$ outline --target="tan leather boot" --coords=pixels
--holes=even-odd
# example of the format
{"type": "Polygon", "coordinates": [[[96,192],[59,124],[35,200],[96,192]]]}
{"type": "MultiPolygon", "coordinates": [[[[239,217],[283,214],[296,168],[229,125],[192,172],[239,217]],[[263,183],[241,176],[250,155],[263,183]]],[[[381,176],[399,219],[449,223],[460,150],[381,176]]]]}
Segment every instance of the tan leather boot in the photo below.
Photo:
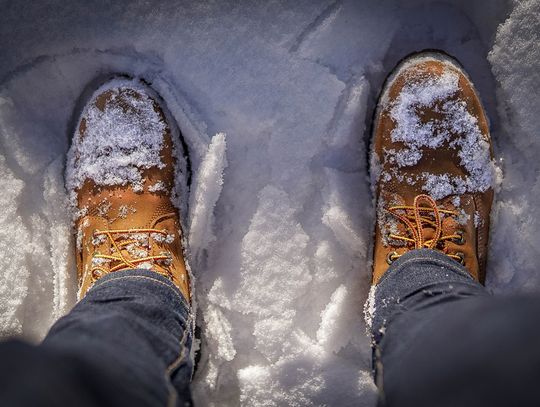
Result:
{"type": "Polygon", "coordinates": [[[83,111],[69,154],[66,172],[67,186],[78,209],[76,220],[77,236],[77,263],[79,282],[79,298],[83,297],[96,281],[105,275],[122,270],[142,268],[151,270],[168,278],[177,286],[189,302],[190,296],[189,275],[183,258],[182,229],[178,209],[175,205],[177,186],[175,177],[184,177],[186,171],[179,168],[175,154],[182,147],[175,145],[169,120],[158,102],[158,97],[148,88],[138,81],[117,79],[103,86],[95,93],[83,111]]]}
{"type": "Polygon", "coordinates": [[[371,163],[372,182],[376,199],[376,220],[374,254],[373,284],[377,283],[393,261],[411,249],[428,248],[436,250],[463,264],[474,278],[483,283],[485,278],[485,267],[495,171],[488,122],[479,98],[470,80],[456,61],[442,53],[424,52],[405,58],[388,78],[381,94],[375,116],[371,163]]]}

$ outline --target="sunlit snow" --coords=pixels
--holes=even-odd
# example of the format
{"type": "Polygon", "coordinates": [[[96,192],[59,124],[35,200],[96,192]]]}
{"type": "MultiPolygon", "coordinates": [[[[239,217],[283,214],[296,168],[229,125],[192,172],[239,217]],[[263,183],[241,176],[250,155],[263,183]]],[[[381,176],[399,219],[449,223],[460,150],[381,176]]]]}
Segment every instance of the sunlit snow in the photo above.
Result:
{"type": "Polygon", "coordinates": [[[540,182],[539,139],[540,91],[539,0],[474,2],[467,0],[442,1],[306,0],[294,1],[115,1],[93,6],[93,2],[13,2],[0,0],[0,208],[0,331],[2,336],[19,335],[38,341],[57,318],[68,311],[76,299],[75,243],[63,174],[71,137],[83,105],[99,84],[113,72],[144,78],[162,96],[189,146],[193,176],[188,217],[191,265],[196,278],[197,323],[202,330],[201,357],[192,387],[199,406],[237,406],[374,405],[376,391],[370,376],[371,353],[362,311],[370,286],[370,246],[374,211],[368,177],[367,148],[374,103],[387,73],[407,54],[427,48],[441,48],[461,61],[479,92],[490,120],[496,158],[504,176],[494,205],[487,286],[496,293],[539,288],[540,280],[536,259],[540,253],[540,182]]]}

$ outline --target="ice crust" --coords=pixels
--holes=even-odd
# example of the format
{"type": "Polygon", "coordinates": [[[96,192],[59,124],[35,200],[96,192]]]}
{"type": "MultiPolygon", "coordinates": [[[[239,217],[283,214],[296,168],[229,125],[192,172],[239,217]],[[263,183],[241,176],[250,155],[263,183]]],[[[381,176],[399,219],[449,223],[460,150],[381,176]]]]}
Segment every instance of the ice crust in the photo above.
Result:
{"type": "MultiPolygon", "coordinates": [[[[540,284],[535,258],[540,254],[536,243],[540,238],[540,174],[538,129],[540,78],[538,41],[540,4],[539,0],[478,2],[385,1],[211,2],[115,2],[90,9],[79,2],[0,2],[0,184],[2,188],[0,222],[0,333],[4,337],[16,334],[37,342],[55,320],[70,309],[76,299],[75,243],[63,174],[77,112],[96,79],[118,72],[144,78],[163,98],[188,143],[193,176],[187,220],[190,263],[194,273],[202,356],[193,386],[197,406],[373,406],[377,395],[370,374],[371,351],[361,310],[370,288],[369,253],[374,213],[369,185],[366,147],[374,101],[387,73],[408,53],[426,48],[443,48],[464,63],[488,110],[498,163],[503,169],[504,178],[495,200],[487,284],[492,291],[537,290],[540,284]]],[[[415,161],[414,154],[401,160],[406,163],[415,161]]]]}

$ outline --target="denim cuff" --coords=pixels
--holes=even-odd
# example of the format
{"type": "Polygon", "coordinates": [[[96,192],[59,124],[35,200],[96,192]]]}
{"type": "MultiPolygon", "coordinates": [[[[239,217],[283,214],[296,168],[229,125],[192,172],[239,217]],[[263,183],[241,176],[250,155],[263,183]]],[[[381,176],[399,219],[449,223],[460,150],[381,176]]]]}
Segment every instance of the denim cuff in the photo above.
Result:
{"type": "Polygon", "coordinates": [[[100,291],[109,288],[111,284],[114,284],[117,290],[127,289],[132,290],[143,291],[162,292],[167,301],[172,301],[174,307],[180,307],[185,315],[189,315],[191,308],[189,301],[183,295],[178,288],[173,282],[156,272],[145,269],[133,269],[129,270],[124,270],[110,273],[98,280],[89,290],[85,298],[90,297],[99,297],[100,291]]]}
{"type": "Polygon", "coordinates": [[[178,392],[188,394],[188,384],[193,371],[192,344],[194,329],[194,316],[188,301],[171,281],[157,273],[146,269],[135,269],[110,273],[98,280],[71,312],[55,323],[43,343],[48,349],[79,358],[85,363],[108,369],[122,382],[122,386],[147,401],[144,405],[175,405],[174,400],[178,392]]]}
{"type": "Polygon", "coordinates": [[[475,281],[464,266],[439,251],[428,249],[418,249],[407,252],[391,264],[387,272],[383,275],[378,284],[379,287],[389,284],[394,284],[399,280],[404,281],[411,281],[415,285],[420,285],[424,282],[428,283],[436,281],[447,280],[464,280],[475,281]],[[430,266],[429,273],[421,272],[416,272],[419,266],[430,266]]]}
{"type": "Polygon", "coordinates": [[[373,340],[378,343],[384,334],[385,326],[397,315],[416,306],[426,306],[425,297],[434,298],[441,295],[445,295],[449,298],[456,296],[483,295],[487,294],[484,287],[471,276],[464,266],[438,251],[427,249],[410,250],[394,262],[374,288],[373,299],[374,310],[371,331],[373,340]],[[424,295],[417,296],[418,292],[424,295]]]}

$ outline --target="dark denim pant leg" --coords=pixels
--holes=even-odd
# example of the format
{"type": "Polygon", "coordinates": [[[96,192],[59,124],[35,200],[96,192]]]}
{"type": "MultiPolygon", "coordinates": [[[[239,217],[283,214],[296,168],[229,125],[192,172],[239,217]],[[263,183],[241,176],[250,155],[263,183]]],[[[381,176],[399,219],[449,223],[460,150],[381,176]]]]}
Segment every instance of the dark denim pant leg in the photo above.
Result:
{"type": "Polygon", "coordinates": [[[460,406],[540,406],[540,300],[538,296],[493,297],[479,284],[473,280],[461,265],[440,253],[429,250],[414,250],[403,256],[393,264],[378,285],[374,295],[375,309],[372,331],[375,343],[374,357],[377,383],[380,390],[380,405],[389,407],[400,406],[460,406]]]}
{"type": "Polygon", "coordinates": [[[192,405],[189,386],[192,373],[192,364],[190,353],[192,338],[192,318],[189,306],[179,291],[171,282],[157,274],[146,270],[130,270],[111,274],[99,280],[96,284],[68,315],[62,318],[54,325],[41,345],[33,346],[14,341],[0,345],[0,356],[4,369],[0,376],[1,384],[0,405],[111,406],[140,406],[192,405]]]}

